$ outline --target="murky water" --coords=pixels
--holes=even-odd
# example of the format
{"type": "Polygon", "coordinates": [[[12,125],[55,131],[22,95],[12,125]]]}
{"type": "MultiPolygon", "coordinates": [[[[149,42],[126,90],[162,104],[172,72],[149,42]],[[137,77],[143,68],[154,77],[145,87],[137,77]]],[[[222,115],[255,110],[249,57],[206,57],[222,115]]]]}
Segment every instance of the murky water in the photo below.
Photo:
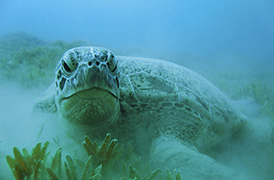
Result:
{"type": "MultiPolygon", "coordinates": [[[[39,95],[53,82],[55,65],[66,50],[79,45],[93,45],[107,47],[119,55],[149,57],[162,59],[173,62],[191,69],[205,77],[223,91],[234,103],[236,108],[240,110],[248,119],[253,135],[241,146],[231,147],[231,153],[224,152],[220,154],[219,160],[225,162],[228,166],[237,168],[252,179],[273,179],[272,170],[274,166],[273,148],[274,96],[274,73],[274,3],[270,0],[257,1],[251,0],[247,2],[242,0],[220,1],[183,1],[175,0],[169,1],[105,0],[58,1],[46,0],[37,1],[33,0],[19,1],[13,1],[1,0],[0,5],[0,20],[1,24],[0,33],[0,69],[0,179],[12,178],[12,174],[6,162],[6,155],[12,155],[12,147],[21,148],[26,147],[30,150],[37,142],[56,139],[58,135],[67,147],[71,142],[64,137],[57,128],[65,128],[53,120],[45,124],[45,119],[55,119],[51,117],[33,117],[32,108],[39,95]]],[[[55,151],[55,145],[51,149],[55,151]]]]}

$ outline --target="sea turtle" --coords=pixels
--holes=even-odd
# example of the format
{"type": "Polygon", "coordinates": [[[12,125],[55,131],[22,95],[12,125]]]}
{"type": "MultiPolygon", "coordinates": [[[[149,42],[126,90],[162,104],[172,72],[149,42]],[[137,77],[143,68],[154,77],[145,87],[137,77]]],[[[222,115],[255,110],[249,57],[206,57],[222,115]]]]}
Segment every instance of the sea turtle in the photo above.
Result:
{"type": "Polygon", "coordinates": [[[157,59],[117,56],[111,51],[105,48],[84,46],[73,48],[64,53],[56,68],[55,81],[38,100],[34,108],[37,111],[57,113],[73,124],[88,128],[91,134],[104,135],[109,132],[120,140],[129,141],[139,147],[139,151],[149,152],[151,160],[155,163],[167,168],[174,168],[189,173],[189,177],[202,178],[200,177],[224,176],[227,172],[225,167],[215,161],[213,150],[216,144],[229,139],[237,138],[244,127],[245,119],[232,107],[230,102],[224,94],[207,80],[189,69],[173,63],[157,59]]]}

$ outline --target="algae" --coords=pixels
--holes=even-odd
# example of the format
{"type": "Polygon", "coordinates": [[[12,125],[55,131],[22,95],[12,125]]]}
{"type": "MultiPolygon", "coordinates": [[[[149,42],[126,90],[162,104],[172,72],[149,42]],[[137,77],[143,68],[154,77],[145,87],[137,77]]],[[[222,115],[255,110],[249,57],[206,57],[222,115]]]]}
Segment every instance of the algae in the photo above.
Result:
{"type": "Polygon", "coordinates": [[[111,139],[111,135],[108,133],[100,146],[95,141],[91,141],[87,136],[84,141],[83,146],[89,158],[81,160],[75,157],[66,154],[64,162],[62,159],[62,152],[61,147],[57,149],[53,157],[49,158],[50,152],[47,152],[49,141],[45,142],[43,146],[40,142],[34,147],[30,153],[24,148],[22,149],[22,153],[14,146],[13,151],[14,157],[6,156],[7,161],[15,179],[19,180],[24,179],[47,179],[56,180],[61,179],[76,180],[80,179],[85,180],[118,179],[123,180],[146,180],[163,179],[172,180],[174,179],[179,180],[181,179],[180,174],[175,171],[175,179],[169,170],[166,175],[163,175],[159,169],[151,171],[151,168],[145,163],[140,163],[141,158],[132,152],[132,149],[119,144],[117,139],[111,139]],[[123,157],[124,154],[131,154],[131,159],[130,162],[127,156],[123,157]],[[139,160],[139,164],[135,163],[139,160]]]}
{"type": "Polygon", "coordinates": [[[77,41],[66,43],[61,41],[57,41],[49,43],[43,41],[30,35],[23,33],[17,33],[5,36],[0,39],[0,57],[0,66],[1,70],[0,72],[0,76],[4,80],[14,81],[23,86],[29,88],[34,88],[40,85],[46,85],[51,83],[54,77],[54,70],[57,63],[65,51],[76,46],[90,45],[91,44],[83,41],[77,41]]]}
{"type": "Polygon", "coordinates": [[[18,180],[27,178],[28,179],[36,179],[44,176],[40,176],[45,168],[44,163],[45,160],[46,162],[46,155],[47,157],[46,151],[48,147],[49,143],[50,142],[45,142],[45,143],[42,148],[41,143],[37,144],[35,148],[32,149],[31,153],[29,153],[25,148],[22,150],[22,154],[15,146],[13,149],[14,159],[10,156],[6,156],[6,159],[11,170],[16,180],[17,179],[18,180]]]}
{"type": "Polygon", "coordinates": [[[257,82],[255,82],[250,85],[250,88],[252,92],[253,96],[255,100],[258,104],[262,105],[262,112],[267,115],[273,118],[274,120],[274,97],[273,88],[270,89],[270,87],[266,85],[267,84],[259,81],[257,82]]]}

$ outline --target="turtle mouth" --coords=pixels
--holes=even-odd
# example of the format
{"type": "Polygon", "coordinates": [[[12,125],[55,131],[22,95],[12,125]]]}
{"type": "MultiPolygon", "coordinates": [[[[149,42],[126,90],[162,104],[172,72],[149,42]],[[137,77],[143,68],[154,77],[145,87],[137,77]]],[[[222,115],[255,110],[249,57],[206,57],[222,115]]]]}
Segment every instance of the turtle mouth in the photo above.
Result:
{"type": "Polygon", "coordinates": [[[115,121],[117,119],[119,112],[119,102],[118,97],[109,91],[101,88],[90,88],[84,90],[78,91],[67,97],[60,99],[59,110],[63,117],[74,123],[78,124],[87,125],[91,125],[95,127],[100,127],[115,121]]]}
{"type": "Polygon", "coordinates": [[[105,92],[109,93],[117,99],[119,98],[119,86],[118,77],[113,75],[104,67],[100,69],[94,66],[89,67],[84,64],[79,66],[77,71],[73,76],[69,77],[62,77],[59,83],[56,80],[56,101],[59,103],[64,100],[70,98],[74,96],[79,96],[80,99],[93,99],[100,98],[105,92]],[[63,82],[64,81],[63,85],[61,82],[63,82]],[[58,86],[59,85],[57,84],[62,84],[58,86]]]}
{"type": "Polygon", "coordinates": [[[78,97],[80,99],[91,99],[89,100],[96,99],[102,99],[109,95],[109,94],[113,96],[114,98],[118,100],[118,97],[113,93],[112,92],[102,88],[92,87],[94,88],[92,88],[81,90],[70,95],[70,96],[62,98],[61,100],[60,98],[60,102],[63,102],[61,101],[66,100],[74,96],[78,97]]]}

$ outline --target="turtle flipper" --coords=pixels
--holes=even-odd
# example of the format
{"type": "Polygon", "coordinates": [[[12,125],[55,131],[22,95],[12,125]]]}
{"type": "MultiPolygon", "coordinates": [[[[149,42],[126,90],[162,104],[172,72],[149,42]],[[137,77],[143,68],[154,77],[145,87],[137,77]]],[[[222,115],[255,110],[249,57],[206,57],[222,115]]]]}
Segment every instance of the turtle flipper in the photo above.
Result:
{"type": "Polygon", "coordinates": [[[39,112],[54,113],[58,110],[57,109],[55,102],[55,86],[53,83],[39,98],[35,104],[33,108],[33,112],[39,112]]]}
{"type": "Polygon", "coordinates": [[[151,154],[151,158],[157,167],[159,165],[164,169],[171,170],[176,169],[176,171],[180,173],[186,179],[211,179],[211,177],[215,177],[217,179],[228,179],[235,174],[228,168],[224,166],[208,156],[200,153],[194,148],[189,147],[176,140],[176,138],[164,137],[162,136],[155,140],[153,143],[151,154]]]}

